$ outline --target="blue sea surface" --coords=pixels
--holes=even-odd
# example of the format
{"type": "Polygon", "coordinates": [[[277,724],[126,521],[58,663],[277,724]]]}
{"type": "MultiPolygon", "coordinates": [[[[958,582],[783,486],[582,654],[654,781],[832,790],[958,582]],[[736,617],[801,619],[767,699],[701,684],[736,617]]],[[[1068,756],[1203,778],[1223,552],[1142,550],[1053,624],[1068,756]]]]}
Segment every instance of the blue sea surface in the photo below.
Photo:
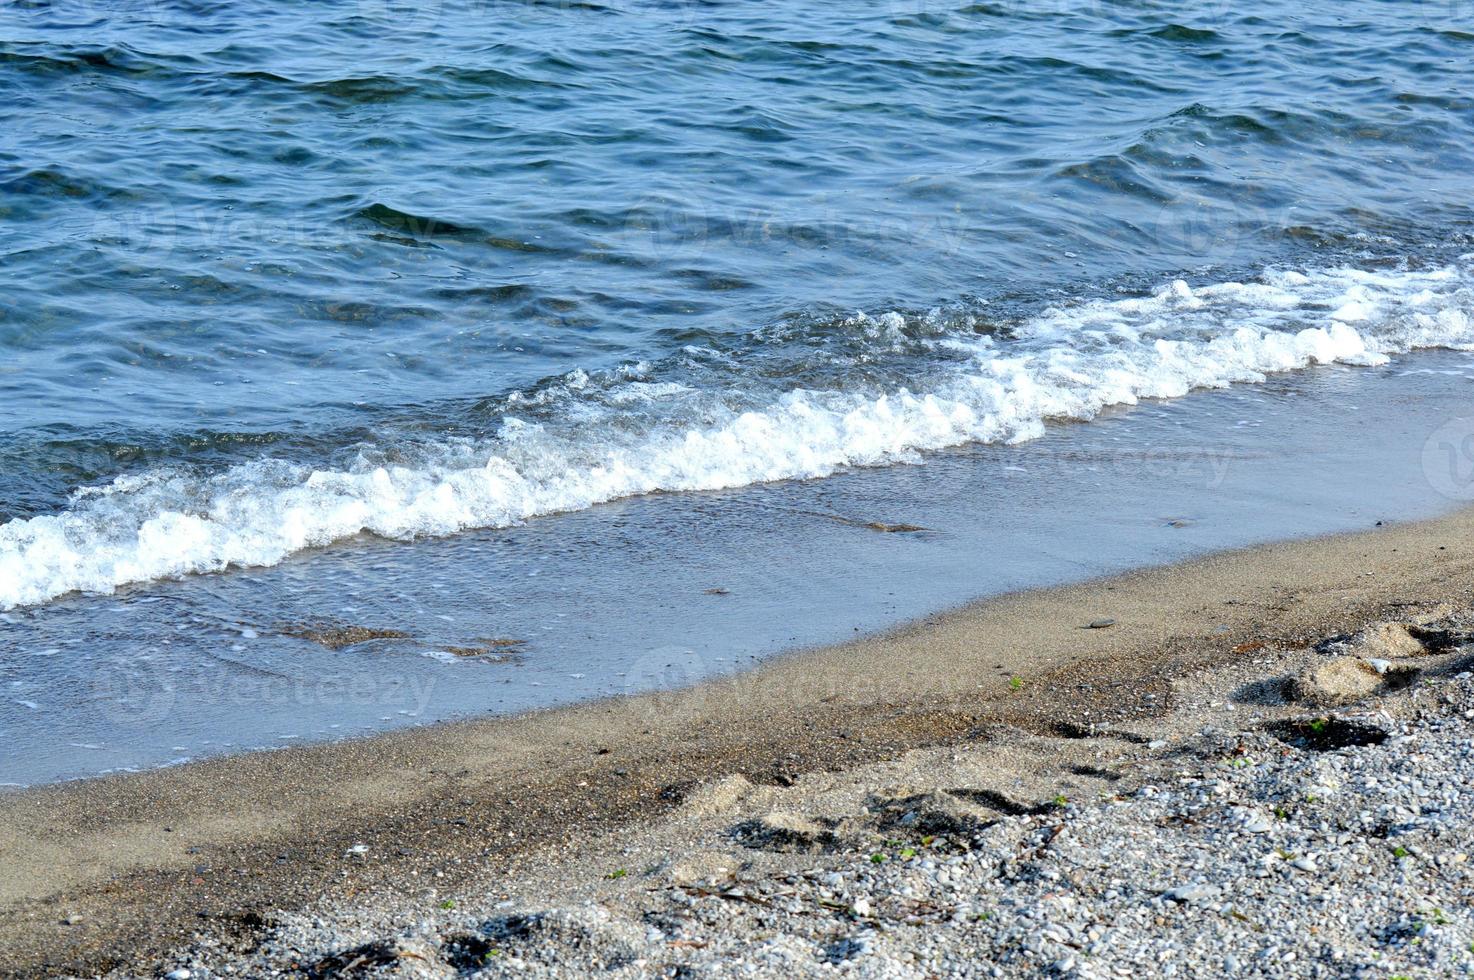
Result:
{"type": "Polygon", "coordinates": [[[1455,2],[1176,2],[1097,0],[998,3],[668,0],[213,2],[64,0],[0,3],[0,517],[57,512],[75,489],[161,466],[213,469],[270,455],[329,465],[345,447],[399,448],[450,434],[491,435],[502,397],[568,374],[649,361],[680,383],[682,352],[710,349],[743,361],[725,381],[759,399],[790,388],[912,383],[921,365],[823,357],[851,339],[846,315],[955,305],[976,313],[975,331],[1004,325],[1038,305],[1199,272],[1228,278],[1273,262],[1324,263],[1365,252],[1416,260],[1433,243],[1467,240],[1474,201],[1474,8],[1455,2]]]}
{"type": "MultiPolygon", "coordinates": [[[[31,632],[53,610],[61,618],[158,591],[257,633],[295,628],[250,606],[248,577],[280,569],[324,619],[354,619],[327,569],[355,565],[385,621],[412,568],[505,529],[563,526],[591,508],[667,492],[720,491],[729,501],[773,483],[921,463],[974,446],[1019,447],[1064,422],[1099,423],[1120,408],[1269,380],[1331,364],[1385,372],[1474,342],[1474,4],[1463,0],[1063,0],[986,2],[787,0],[322,0],[0,0],[0,669],[23,685],[34,679],[22,651],[58,648],[31,632]]],[[[74,626],[64,635],[145,660],[160,648],[133,627],[100,638],[74,626]]],[[[564,547],[553,529],[517,539],[527,562],[564,547]]],[[[499,557],[483,587],[506,592],[511,573],[499,557]]]]}

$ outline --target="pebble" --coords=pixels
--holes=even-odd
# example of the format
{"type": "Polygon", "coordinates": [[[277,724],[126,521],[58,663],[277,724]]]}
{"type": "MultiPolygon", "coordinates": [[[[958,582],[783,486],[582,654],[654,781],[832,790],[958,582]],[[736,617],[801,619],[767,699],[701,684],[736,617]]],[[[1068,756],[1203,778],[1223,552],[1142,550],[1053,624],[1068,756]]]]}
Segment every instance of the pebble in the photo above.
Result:
{"type": "Polygon", "coordinates": [[[1221,887],[1207,884],[1196,883],[1176,887],[1164,893],[1164,897],[1183,903],[1197,903],[1221,895],[1223,891],[1221,887]]]}
{"type": "MultiPolygon", "coordinates": [[[[1108,977],[1270,975],[1282,978],[1448,976],[1467,972],[1474,935],[1474,762],[1474,679],[1430,673],[1410,692],[1387,696],[1388,710],[1346,707],[1336,717],[1383,733],[1382,743],[1313,749],[1283,742],[1249,711],[1233,727],[1205,727],[1151,744],[1171,751],[1136,755],[1129,779],[1108,801],[1072,795],[1069,807],[992,819],[922,844],[921,832],[888,825],[884,846],[874,840],[818,854],[761,853],[733,861],[735,880],[726,891],[689,890],[656,883],[635,890],[592,873],[583,891],[514,891],[516,878],[494,880],[482,896],[458,893],[454,910],[417,896],[361,898],[309,914],[279,914],[256,947],[195,944],[172,959],[194,965],[167,978],[274,975],[283,963],[312,964],[378,940],[405,954],[397,968],[406,976],[455,976],[465,935],[491,935],[499,923],[517,925],[497,940],[495,974],[560,979],[600,974],[621,980],[657,972],[712,977],[856,978],[1026,976],[1108,977]]],[[[664,847],[733,847],[728,825],[715,821],[664,847]]],[[[836,817],[862,825],[873,813],[864,802],[848,813],[804,809],[802,785],[788,792],[807,820],[836,817]]],[[[648,866],[643,855],[622,858],[631,869],[648,866]]],[[[950,770],[941,786],[969,786],[950,770]]]]}
{"type": "Polygon", "coordinates": [[[1274,824],[1266,814],[1256,811],[1248,811],[1243,813],[1242,820],[1242,829],[1245,833],[1254,834],[1265,834],[1271,832],[1274,828],[1274,824]]]}

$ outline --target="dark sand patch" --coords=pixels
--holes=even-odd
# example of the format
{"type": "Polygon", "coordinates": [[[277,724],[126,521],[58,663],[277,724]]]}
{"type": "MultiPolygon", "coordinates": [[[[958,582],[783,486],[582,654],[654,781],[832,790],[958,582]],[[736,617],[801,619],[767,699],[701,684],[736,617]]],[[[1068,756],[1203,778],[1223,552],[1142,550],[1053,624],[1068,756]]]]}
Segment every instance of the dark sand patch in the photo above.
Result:
{"type": "Polygon", "coordinates": [[[282,629],[281,634],[314,642],[331,650],[337,650],[375,640],[386,639],[412,639],[410,634],[398,630],[339,624],[320,623],[292,625],[282,629]]]}

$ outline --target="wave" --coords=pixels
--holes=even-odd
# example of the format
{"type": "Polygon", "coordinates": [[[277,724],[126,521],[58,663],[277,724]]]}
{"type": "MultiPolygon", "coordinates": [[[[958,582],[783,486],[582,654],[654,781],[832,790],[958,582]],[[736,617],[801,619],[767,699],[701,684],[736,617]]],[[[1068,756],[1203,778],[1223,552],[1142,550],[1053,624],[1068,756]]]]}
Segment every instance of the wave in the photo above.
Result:
{"type": "Polygon", "coordinates": [[[481,244],[496,248],[522,252],[546,253],[553,250],[537,244],[497,235],[475,226],[454,222],[443,218],[414,214],[378,202],[374,202],[355,211],[349,216],[351,220],[357,220],[377,226],[402,236],[399,240],[426,242],[444,239],[481,244]]]}
{"type": "Polygon", "coordinates": [[[726,364],[726,387],[631,366],[600,380],[578,371],[531,394],[515,394],[494,404],[502,416],[492,436],[446,439],[388,457],[371,446],[337,469],[263,458],[211,474],[163,466],[76,491],[64,511],[0,524],[0,609],[39,604],[73,591],[108,593],[123,585],[241,566],[269,566],[295,553],[365,533],[404,541],[510,524],[639,494],[731,488],[784,479],[823,477],[844,468],[918,461],[924,452],[975,442],[1017,442],[1042,435],[1049,420],[1090,420],[1107,407],[1242,383],[1320,363],[1379,365],[1395,354],[1430,347],[1474,349],[1474,270],[1467,255],[1453,264],[1426,268],[1271,270],[1251,280],[1198,286],[1177,280],[1148,296],[1058,305],[992,334],[966,329],[918,331],[902,313],[847,318],[848,339],[824,338],[853,367],[853,383],[784,388],[759,370],[760,346],[746,364],[730,353],[687,348],[688,357],[726,364]],[[919,345],[932,353],[930,372],[919,373],[896,352],[919,345]]]}

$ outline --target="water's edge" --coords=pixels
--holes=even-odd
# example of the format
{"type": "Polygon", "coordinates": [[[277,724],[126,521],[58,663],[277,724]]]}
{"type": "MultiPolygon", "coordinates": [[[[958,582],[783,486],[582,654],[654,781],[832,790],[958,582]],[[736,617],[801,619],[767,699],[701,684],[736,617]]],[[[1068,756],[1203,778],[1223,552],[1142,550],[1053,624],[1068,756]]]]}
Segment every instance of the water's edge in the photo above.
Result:
{"type": "Polygon", "coordinates": [[[113,597],[81,597],[7,615],[0,727],[11,747],[0,782],[30,784],[488,714],[499,715],[701,681],[787,651],[830,644],[996,595],[1078,581],[1256,544],[1370,528],[1378,522],[1435,517],[1470,499],[1469,462],[1459,455],[1471,428],[1468,393],[1474,358],[1455,352],[1423,352],[1370,368],[1325,367],[1240,387],[1108,413],[1091,424],[1056,426],[1034,442],[1011,446],[978,445],[930,456],[924,465],[868,470],[735,491],[652,495],[509,528],[411,544],[366,540],[293,558],[279,566],[126,589],[113,597]],[[393,632],[333,649],[303,637],[304,628],[393,632]],[[457,656],[481,643],[485,656],[457,656]]]}

